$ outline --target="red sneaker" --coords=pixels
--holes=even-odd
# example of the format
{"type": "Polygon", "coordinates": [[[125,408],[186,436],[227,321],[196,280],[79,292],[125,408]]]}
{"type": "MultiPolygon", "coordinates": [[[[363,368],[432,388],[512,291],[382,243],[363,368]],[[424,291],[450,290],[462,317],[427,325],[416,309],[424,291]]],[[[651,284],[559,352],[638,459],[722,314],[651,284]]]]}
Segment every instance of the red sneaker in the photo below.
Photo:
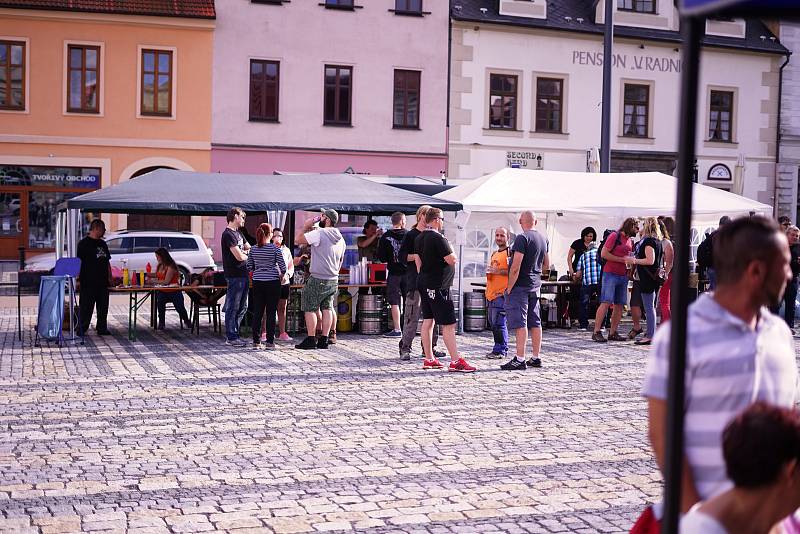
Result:
{"type": "Polygon", "coordinates": [[[437,359],[435,358],[432,360],[425,359],[423,362],[423,369],[440,369],[444,367],[443,364],[437,359]]]}
{"type": "Polygon", "coordinates": [[[450,372],[471,373],[476,371],[476,367],[469,365],[463,357],[462,357],[457,360],[450,363],[448,370],[450,372]]]}

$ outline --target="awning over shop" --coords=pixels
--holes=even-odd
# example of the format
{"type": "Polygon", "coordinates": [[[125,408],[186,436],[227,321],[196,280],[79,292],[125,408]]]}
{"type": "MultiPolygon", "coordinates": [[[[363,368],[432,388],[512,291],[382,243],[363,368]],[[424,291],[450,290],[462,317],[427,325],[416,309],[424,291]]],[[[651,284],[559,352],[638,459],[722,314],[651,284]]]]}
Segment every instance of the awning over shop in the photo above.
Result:
{"type": "Polygon", "coordinates": [[[222,173],[207,173],[159,169],[128,181],[69,199],[58,208],[109,213],[133,213],[215,215],[225,215],[231,207],[238,206],[247,211],[258,212],[272,210],[317,210],[323,207],[354,214],[386,214],[398,211],[412,214],[420,205],[428,204],[446,211],[458,211],[462,207],[460,203],[441,199],[375,182],[350,174],[323,174],[261,175],[222,173]]]}

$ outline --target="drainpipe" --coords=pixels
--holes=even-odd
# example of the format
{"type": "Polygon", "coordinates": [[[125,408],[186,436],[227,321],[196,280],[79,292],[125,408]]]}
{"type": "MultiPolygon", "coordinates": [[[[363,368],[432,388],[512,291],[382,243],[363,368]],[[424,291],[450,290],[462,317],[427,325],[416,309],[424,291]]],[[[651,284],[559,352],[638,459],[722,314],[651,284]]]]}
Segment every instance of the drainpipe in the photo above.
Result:
{"type": "MultiPolygon", "coordinates": [[[[780,159],[781,145],[780,145],[782,136],[781,129],[782,98],[783,74],[784,69],[790,61],[791,52],[786,53],[786,59],[779,69],[778,104],[777,116],[776,139],[776,149],[775,164],[776,162],[774,189],[773,195],[774,197],[773,216],[777,218],[778,200],[778,170],[780,159]]],[[[796,203],[796,195],[795,197],[795,205],[796,203]]]]}
{"type": "Polygon", "coordinates": [[[450,93],[451,87],[451,73],[452,51],[452,18],[448,11],[448,46],[447,69],[447,84],[446,117],[445,142],[446,165],[445,172],[445,176],[447,176],[449,167],[449,139],[450,117],[450,109],[451,97],[450,93]]]}

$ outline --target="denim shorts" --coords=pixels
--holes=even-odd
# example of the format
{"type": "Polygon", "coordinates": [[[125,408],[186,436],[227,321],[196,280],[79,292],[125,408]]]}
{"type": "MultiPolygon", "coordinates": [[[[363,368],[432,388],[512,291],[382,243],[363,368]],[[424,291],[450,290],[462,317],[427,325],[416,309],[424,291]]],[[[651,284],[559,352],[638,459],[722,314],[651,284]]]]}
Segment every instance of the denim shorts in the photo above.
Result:
{"type": "Polygon", "coordinates": [[[533,328],[540,327],[541,323],[539,303],[539,289],[534,289],[526,287],[515,287],[506,295],[505,306],[507,321],[507,326],[509,330],[514,330],[527,327],[528,329],[533,328]]]}
{"type": "Polygon", "coordinates": [[[626,276],[606,272],[603,273],[600,302],[605,303],[623,305],[627,304],[628,277],[626,276]]]}

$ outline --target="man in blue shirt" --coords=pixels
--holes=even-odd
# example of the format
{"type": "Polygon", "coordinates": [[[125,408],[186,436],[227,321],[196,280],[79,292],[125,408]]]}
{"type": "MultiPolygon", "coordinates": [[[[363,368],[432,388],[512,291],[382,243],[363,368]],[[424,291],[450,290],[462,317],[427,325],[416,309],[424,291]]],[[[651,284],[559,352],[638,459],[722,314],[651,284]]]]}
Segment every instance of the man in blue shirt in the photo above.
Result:
{"type": "Polygon", "coordinates": [[[588,312],[589,300],[593,294],[599,294],[601,267],[597,261],[598,245],[596,241],[592,241],[588,246],[587,250],[582,254],[578,262],[576,272],[581,277],[582,283],[580,290],[579,324],[579,328],[582,332],[588,330],[588,312]]]}
{"type": "Polygon", "coordinates": [[[519,222],[523,232],[515,237],[511,250],[511,261],[505,302],[508,330],[515,330],[516,344],[516,356],[501,366],[501,370],[524,370],[528,367],[541,367],[540,352],[542,337],[541,319],[539,312],[539,297],[542,271],[549,269],[548,243],[545,237],[534,229],[537,222],[534,213],[530,211],[524,211],[520,216],[519,222]],[[526,363],[525,354],[528,332],[530,332],[532,347],[532,356],[526,363]]]}

